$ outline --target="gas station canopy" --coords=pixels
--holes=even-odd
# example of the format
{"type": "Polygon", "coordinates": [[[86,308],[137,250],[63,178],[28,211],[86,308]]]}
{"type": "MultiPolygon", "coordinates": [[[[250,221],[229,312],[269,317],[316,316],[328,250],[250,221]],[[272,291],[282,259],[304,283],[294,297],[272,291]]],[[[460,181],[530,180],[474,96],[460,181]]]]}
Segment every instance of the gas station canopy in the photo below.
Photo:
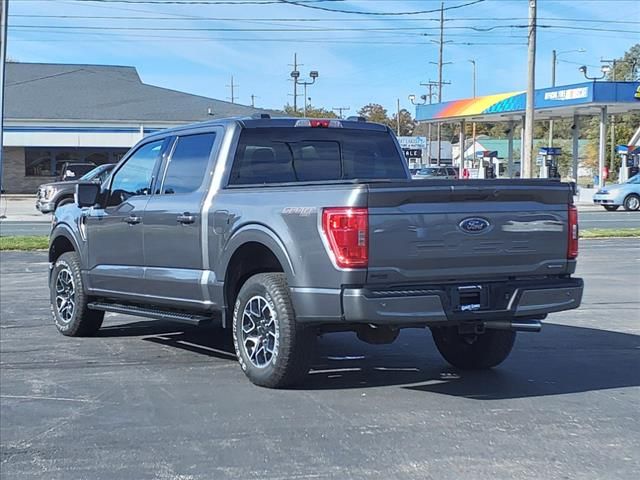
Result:
{"type": "MultiPolygon", "coordinates": [[[[628,113],[635,110],[640,111],[640,82],[587,82],[575,84],[535,90],[535,120],[548,120],[573,117],[575,115],[599,115],[603,107],[607,107],[607,114],[619,114],[628,113]]],[[[497,122],[520,121],[525,113],[526,92],[517,91],[433,104],[421,105],[416,106],[416,120],[420,122],[435,123],[445,123],[466,120],[477,122],[497,122]]]]}

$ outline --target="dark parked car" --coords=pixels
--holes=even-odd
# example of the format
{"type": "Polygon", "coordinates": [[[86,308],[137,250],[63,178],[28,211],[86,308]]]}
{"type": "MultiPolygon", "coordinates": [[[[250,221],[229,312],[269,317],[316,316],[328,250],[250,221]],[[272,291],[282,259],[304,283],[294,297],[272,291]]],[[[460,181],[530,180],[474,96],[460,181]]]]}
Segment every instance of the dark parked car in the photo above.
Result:
{"type": "Polygon", "coordinates": [[[104,184],[78,183],[76,203],[56,210],[50,241],[50,298],[54,323],[63,336],[95,335],[108,311],[198,325],[216,320],[231,330],[236,354],[243,371],[254,384],[278,388],[300,381],[308,371],[317,334],[353,330],[362,341],[377,344],[394,342],[401,328],[430,328],[438,349],[447,361],[462,369],[484,369],[496,366],[508,357],[518,331],[538,331],[547,314],[579,307],[584,283],[574,276],[578,251],[577,213],[569,184],[544,180],[411,180],[401,148],[389,127],[364,121],[260,118],[218,120],[166,130],[145,137],[124,157],[104,184]]]}
{"type": "Polygon", "coordinates": [[[458,170],[452,167],[438,166],[432,167],[424,167],[417,171],[413,176],[414,179],[440,179],[453,180],[458,178],[458,170]]]}
{"type": "Polygon", "coordinates": [[[106,179],[116,164],[103,164],[105,165],[95,166],[76,180],[59,181],[40,185],[37,194],[36,208],[42,213],[50,213],[60,206],[73,202],[76,185],[81,181],[88,181],[100,183],[106,179]]]}

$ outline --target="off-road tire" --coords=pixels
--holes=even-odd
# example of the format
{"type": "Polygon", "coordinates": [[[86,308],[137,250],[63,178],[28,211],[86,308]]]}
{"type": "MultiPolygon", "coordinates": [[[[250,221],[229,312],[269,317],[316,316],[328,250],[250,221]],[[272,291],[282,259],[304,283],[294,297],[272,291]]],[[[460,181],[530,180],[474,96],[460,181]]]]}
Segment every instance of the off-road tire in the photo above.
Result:
{"type": "Polygon", "coordinates": [[[640,196],[639,196],[635,194],[629,194],[624,200],[623,205],[625,210],[628,211],[638,211],[640,208],[640,196]]]}
{"type": "Polygon", "coordinates": [[[51,310],[55,326],[59,332],[66,336],[72,336],[77,337],[94,335],[100,328],[102,324],[104,316],[104,311],[92,310],[88,308],[89,298],[85,292],[80,271],[80,264],[78,256],[76,252],[66,252],[59,257],[55,263],[50,279],[50,296],[51,310]],[[73,289],[74,307],[69,319],[65,319],[62,315],[56,299],[57,293],[56,289],[58,278],[63,270],[69,273],[73,282],[73,289]]]}
{"type": "Polygon", "coordinates": [[[603,205],[604,209],[607,211],[614,211],[618,210],[619,206],[620,205],[603,205]]]}
{"type": "Polygon", "coordinates": [[[432,335],[437,348],[446,361],[455,367],[467,370],[488,369],[496,366],[503,362],[511,352],[516,336],[516,332],[508,330],[493,330],[487,329],[484,333],[477,335],[461,335],[456,327],[439,327],[432,329],[432,335]]]}
{"type": "Polygon", "coordinates": [[[232,323],[234,347],[242,370],[253,383],[260,386],[271,388],[282,388],[291,386],[303,379],[308,372],[312,355],[315,338],[314,332],[297,324],[285,275],[281,273],[260,273],[251,277],[244,283],[239,292],[234,306],[232,323]],[[250,358],[243,343],[242,328],[244,310],[250,300],[258,295],[267,301],[276,318],[275,327],[277,331],[274,352],[270,363],[261,367],[256,366],[250,358]]]}

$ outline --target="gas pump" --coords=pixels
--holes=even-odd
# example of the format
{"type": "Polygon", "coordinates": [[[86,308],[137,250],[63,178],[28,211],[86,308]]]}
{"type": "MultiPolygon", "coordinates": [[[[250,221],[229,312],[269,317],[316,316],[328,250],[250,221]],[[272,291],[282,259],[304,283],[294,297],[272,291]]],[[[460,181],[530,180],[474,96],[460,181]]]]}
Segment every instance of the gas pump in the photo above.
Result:
{"type": "Polygon", "coordinates": [[[558,167],[558,162],[557,158],[561,155],[561,147],[540,147],[539,155],[543,157],[543,162],[540,171],[539,178],[560,178],[558,167]]]}
{"type": "Polygon", "coordinates": [[[484,178],[489,179],[496,178],[496,174],[495,167],[493,159],[498,157],[498,152],[485,150],[486,151],[477,151],[476,154],[480,161],[479,170],[479,174],[478,178],[484,178]]]}
{"type": "Polygon", "coordinates": [[[620,183],[623,183],[630,178],[635,175],[640,171],[639,165],[640,161],[640,146],[617,145],[616,150],[621,159],[621,166],[619,174],[620,183]]]}

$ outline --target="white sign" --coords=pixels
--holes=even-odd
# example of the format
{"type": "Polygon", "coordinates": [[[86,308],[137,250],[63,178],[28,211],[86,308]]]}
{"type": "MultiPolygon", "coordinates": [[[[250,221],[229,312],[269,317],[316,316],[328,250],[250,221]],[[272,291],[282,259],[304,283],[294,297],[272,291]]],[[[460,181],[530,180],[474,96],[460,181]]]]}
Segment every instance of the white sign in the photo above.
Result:
{"type": "Polygon", "coordinates": [[[587,98],[588,94],[588,87],[582,87],[578,88],[569,89],[545,92],[544,96],[544,100],[562,101],[578,99],[587,98]]]}
{"type": "Polygon", "coordinates": [[[427,148],[427,141],[426,137],[420,136],[397,136],[401,148],[414,149],[420,149],[427,148]]]}

